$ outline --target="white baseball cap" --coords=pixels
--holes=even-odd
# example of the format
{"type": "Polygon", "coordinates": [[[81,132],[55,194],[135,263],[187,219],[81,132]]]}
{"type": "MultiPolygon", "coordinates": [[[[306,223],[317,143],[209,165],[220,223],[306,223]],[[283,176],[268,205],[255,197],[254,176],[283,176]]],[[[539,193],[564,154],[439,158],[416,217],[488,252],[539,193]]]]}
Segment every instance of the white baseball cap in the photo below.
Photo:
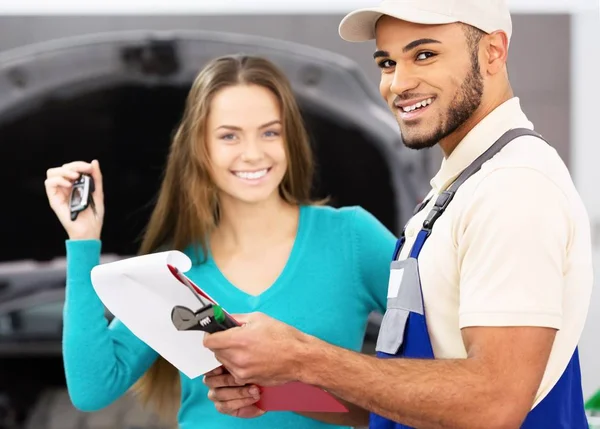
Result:
{"type": "Polygon", "coordinates": [[[505,32],[509,41],[512,33],[512,23],[510,13],[505,0],[382,0],[378,7],[359,9],[350,13],[343,18],[339,26],[339,34],[345,40],[352,42],[360,42],[375,39],[375,27],[378,19],[384,15],[390,16],[408,22],[433,25],[459,22],[473,26],[487,33],[491,33],[497,30],[501,30],[505,32]]]}

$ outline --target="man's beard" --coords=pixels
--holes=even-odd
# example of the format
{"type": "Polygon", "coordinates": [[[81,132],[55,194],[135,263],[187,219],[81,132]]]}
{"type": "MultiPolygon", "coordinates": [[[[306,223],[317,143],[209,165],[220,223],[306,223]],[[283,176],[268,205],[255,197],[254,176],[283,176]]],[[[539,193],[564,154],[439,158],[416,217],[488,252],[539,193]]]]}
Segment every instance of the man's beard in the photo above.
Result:
{"type": "Polygon", "coordinates": [[[402,136],[404,145],[411,149],[423,149],[433,147],[446,137],[454,132],[465,122],[470,118],[480,105],[483,93],[483,79],[480,72],[477,58],[473,58],[471,69],[466,77],[457,93],[455,98],[447,110],[445,117],[434,131],[428,135],[415,136],[415,137],[402,136]]]}

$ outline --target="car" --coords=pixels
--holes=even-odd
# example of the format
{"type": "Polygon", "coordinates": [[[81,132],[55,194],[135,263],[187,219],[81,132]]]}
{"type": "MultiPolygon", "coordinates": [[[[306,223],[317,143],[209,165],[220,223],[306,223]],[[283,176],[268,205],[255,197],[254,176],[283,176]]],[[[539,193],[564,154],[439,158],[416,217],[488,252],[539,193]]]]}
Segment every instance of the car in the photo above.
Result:
{"type": "MultiPolygon", "coordinates": [[[[30,263],[16,264],[0,264],[0,367],[0,428],[20,428],[31,420],[33,410],[38,407],[45,394],[54,390],[64,390],[66,386],[65,381],[62,356],[62,342],[63,310],[65,294],[65,264],[63,258],[45,266],[30,263]]],[[[106,254],[102,259],[102,263],[118,259],[106,254]]],[[[107,309],[106,314],[107,320],[111,320],[113,316],[107,309]]]]}
{"type": "Polygon", "coordinates": [[[64,386],[64,374],[62,369],[61,348],[62,312],[64,297],[64,270],[31,270],[22,265],[8,272],[0,272],[0,363],[0,427],[5,428],[18,427],[27,417],[29,412],[35,404],[41,391],[54,386],[64,386]]]}
{"type": "MultiPolygon", "coordinates": [[[[329,197],[332,206],[361,205],[397,234],[424,192],[427,179],[422,157],[403,148],[394,119],[355,63],[340,55],[307,46],[245,35],[199,31],[128,31],[76,37],[33,45],[0,53],[0,157],[7,168],[3,169],[4,199],[9,202],[1,217],[0,234],[5,245],[0,248],[0,413],[6,427],[25,427],[35,415],[38,429],[50,422],[38,409],[48,391],[64,391],[65,383],[61,350],[62,316],[65,288],[65,233],[49,207],[43,185],[47,168],[76,159],[99,159],[103,170],[107,211],[103,232],[103,261],[135,255],[157,193],[171,136],[180,118],[188,90],[197,72],[208,60],[220,55],[241,52],[260,54],[274,61],[291,78],[317,159],[317,175],[313,189],[314,197],[329,197]]],[[[372,353],[381,315],[373,314],[366,334],[365,351],[372,353]]]]}

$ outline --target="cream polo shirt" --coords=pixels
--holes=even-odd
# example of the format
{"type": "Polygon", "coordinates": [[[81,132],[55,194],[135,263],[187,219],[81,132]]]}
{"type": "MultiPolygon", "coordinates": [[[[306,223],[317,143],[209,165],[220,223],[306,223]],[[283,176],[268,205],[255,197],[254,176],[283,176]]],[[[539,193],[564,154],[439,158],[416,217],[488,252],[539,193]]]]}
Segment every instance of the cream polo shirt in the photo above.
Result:
{"type": "MultiPolygon", "coordinates": [[[[586,319],[592,287],[592,251],[588,216],[568,171],[555,149],[541,139],[531,136],[522,136],[512,141],[461,186],[446,211],[437,221],[419,256],[419,264],[428,328],[436,358],[466,358],[467,354],[461,335],[461,328],[475,326],[531,326],[550,327],[558,330],[546,370],[536,397],[535,405],[544,398],[561,376],[577,345],[586,319]]],[[[534,128],[521,109],[518,98],[512,98],[495,109],[474,128],[442,164],[440,170],[431,181],[433,197],[428,205],[410,220],[405,230],[406,242],[398,259],[406,259],[423,222],[435,200],[435,196],[448,187],[466,167],[494,143],[503,133],[512,128],[534,128]]]]}

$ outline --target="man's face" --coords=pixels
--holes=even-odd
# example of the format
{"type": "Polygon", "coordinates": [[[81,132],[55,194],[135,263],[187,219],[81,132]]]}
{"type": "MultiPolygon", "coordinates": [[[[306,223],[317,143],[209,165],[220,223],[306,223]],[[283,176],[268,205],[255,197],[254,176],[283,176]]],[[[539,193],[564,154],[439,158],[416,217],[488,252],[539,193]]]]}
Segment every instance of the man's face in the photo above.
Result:
{"type": "Polygon", "coordinates": [[[459,128],[477,109],[481,103],[483,91],[483,79],[481,75],[477,58],[478,50],[469,43],[464,27],[460,24],[436,25],[437,26],[413,24],[385,16],[378,21],[376,32],[377,50],[373,56],[381,71],[380,92],[398,121],[404,144],[409,148],[418,149],[432,147],[459,128]]]}

